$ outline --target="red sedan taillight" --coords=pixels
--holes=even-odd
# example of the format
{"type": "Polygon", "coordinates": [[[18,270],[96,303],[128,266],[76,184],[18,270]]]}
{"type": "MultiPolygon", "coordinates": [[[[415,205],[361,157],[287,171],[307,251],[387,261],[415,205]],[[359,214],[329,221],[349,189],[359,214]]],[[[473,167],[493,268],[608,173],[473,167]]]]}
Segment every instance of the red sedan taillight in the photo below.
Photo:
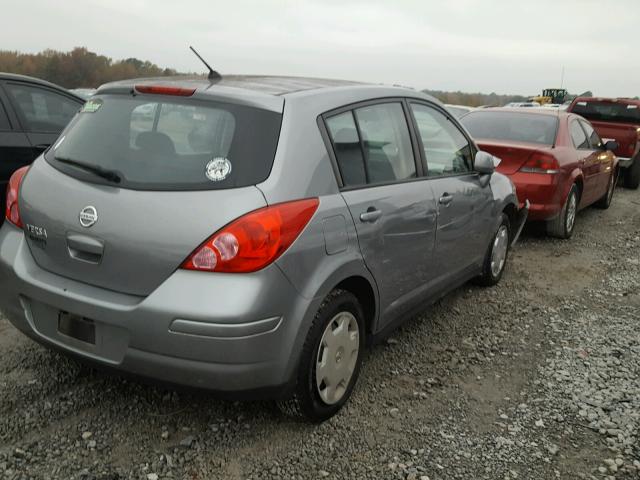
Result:
{"type": "Polygon", "coordinates": [[[14,172],[10,178],[7,188],[6,197],[6,205],[5,216],[7,220],[19,228],[23,228],[23,224],[20,215],[18,199],[20,186],[25,175],[29,168],[27,165],[14,172]]]}
{"type": "Polygon", "coordinates": [[[317,209],[320,201],[316,198],[277,204],[251,212],[237,219],[213,235],[193,252],[180,267],[184,269],[214,272],[245,273],[260,270],[276,260],[298,237],[317,209]]]}
{"type": "Polygon", "coordinates": [[[552,155],[541,153],[534,153],[525,163],[520,169],[521,172],[529,173],[533,173],[554,174],[559,172],[559,164],[556,158],[552,155]]]}

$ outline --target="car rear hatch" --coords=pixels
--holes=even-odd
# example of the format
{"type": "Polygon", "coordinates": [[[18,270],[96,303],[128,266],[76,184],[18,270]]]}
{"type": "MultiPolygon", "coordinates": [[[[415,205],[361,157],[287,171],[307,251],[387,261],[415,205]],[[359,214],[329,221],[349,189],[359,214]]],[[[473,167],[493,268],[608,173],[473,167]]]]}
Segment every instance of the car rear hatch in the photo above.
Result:
{"type": "Polygon", "coordinates": [[[571,106],[570,111],[586,118],[590,121],[600,136],[604,141],[613,140],[619,144],[619,148],[615,150],[615,154],[620,157],[630,158],[637,152],[640,142],[640,105],[614,99],[579,99],[571,106]]]}
{"type": "Polygon", "coordinates": [[[479,148],[501,159],[501,161],[497,168],[499,172],[507,175],[515,173],[536,153],[552,153],[552,148],[540,145],[514,142],[500,142],[480,139],[476,141],[479,148]]]}
{"type": "Polygon", "coordinates": [[[244,213],[265,206],[264,196],[254,185],[268,178],[274,159],[281,121],[281,112],[228,102],[213,101],[189,96],[152,94],[99,94],[87,103],[51,149],[34,163],[21,186],[21,213],[31,253],[39,266],[51,272],[92,285],[139,296],[148,295],[177,269],[193,250],[212,234],[244,213]]]}

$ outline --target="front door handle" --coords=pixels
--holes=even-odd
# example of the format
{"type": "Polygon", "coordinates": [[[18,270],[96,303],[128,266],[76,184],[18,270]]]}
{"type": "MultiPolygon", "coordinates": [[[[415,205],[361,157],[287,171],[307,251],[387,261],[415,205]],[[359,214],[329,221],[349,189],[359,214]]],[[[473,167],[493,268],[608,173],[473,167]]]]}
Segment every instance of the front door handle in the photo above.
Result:
{"type": "Polygon", "coordinates": [[[445,193],[439,198],[439,202],[440,204],[448,206],[452,201],[453,200],[453,196],[447,193],[445,193]]]}
{"type": "Polygon", "coordinates": [[[379,219],[382,215],[382,211],[377,209],[374,207],[369,207],[366,212],[360,214],[360,218],[359,216],[361,222],[366,222],[373,223],[379,219]]]}

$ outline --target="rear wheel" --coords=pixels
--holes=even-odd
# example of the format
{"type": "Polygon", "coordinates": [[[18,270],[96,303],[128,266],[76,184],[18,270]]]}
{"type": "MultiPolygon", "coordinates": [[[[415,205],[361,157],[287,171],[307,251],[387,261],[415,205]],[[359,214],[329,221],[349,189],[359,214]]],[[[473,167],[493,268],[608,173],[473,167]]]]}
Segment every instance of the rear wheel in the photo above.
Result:
{"type": "Polygon", "coordinates": [[[486,254],[483,266],[482,274],[476,278],[475,283],[484,286],[492,286],[497,284],[501,279],[506,263],[508,256],[511,234],[509,217],[503,213],[501,223],[493,237],[486,254]]]}
{"type": "Polygon", "coordinates": [[[563,206],[557,217],[547,222],[547,233],[551,236],[564,239],[567,239],[571,237],[574,229],[578,206],[579,197],[578,192],[578,186],[574,183],[571,188],[563,206]]]}
{"type": "Polygon", "coordinates": [[[634,159],[632,165],[625,169],[624,174],[624,187],[631,189],[637,189],[640,185],[640,155],[637,155],[634,159]]]}
{"type": "Polygon", "coordinates": [[[602,198],[595,203],[595,207],[603,209],[608,209],[611,204],[616,185],[617,171],[613,170],[611,174],[608,184],[607,190],[602,198]]]}
{"type": "Polygon", "coordinates": [[[365,331],[363,310],[357,299],[352,293],[342,290],[334,290],[325,299],[319,309],[304,344],[297,376],[297,382],[293,396],[277,404],[283,413],[296,417],[305,418],[314,422],[321,422],[336,414],[347,401],[352,392],[358,377],[364,351],[365,331]]]}

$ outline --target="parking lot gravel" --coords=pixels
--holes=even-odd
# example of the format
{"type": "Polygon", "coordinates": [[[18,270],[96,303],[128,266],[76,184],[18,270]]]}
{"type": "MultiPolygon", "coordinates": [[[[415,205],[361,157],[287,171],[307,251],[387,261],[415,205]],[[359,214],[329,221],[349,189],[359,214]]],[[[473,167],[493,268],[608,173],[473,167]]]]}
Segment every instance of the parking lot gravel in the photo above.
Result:
{"type": "Polygon", "coordinates": [[[501,285],[488,289],[465,285],[413,319],[368,353],[355,394],[343,411],[321,426],[291,421],[266,402],[241,403],[220,401],[203,391],[178,391],[149,385],[90,369],[31,342],[0,317],[0,479],[144,479],[296,479],[319,478],[398,479],[640,479],[640,192],[618,189],[610,210],[587,209],[579,215],[573,240],[561,241],[546,238],[530,227],[513,252],[501,285]]]}

